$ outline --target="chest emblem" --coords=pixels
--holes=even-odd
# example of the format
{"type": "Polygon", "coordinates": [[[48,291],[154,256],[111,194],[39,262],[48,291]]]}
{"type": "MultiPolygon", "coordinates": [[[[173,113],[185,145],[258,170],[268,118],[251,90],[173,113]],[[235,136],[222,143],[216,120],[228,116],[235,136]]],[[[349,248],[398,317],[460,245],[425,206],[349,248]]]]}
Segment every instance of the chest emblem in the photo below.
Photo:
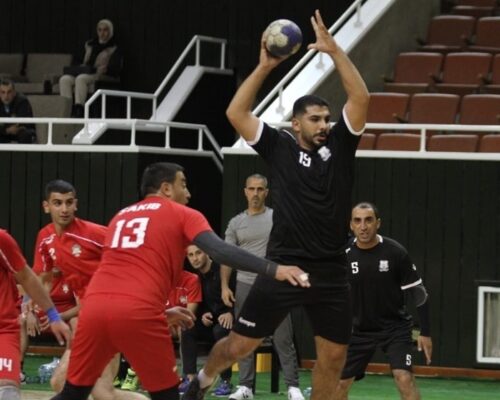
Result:
{"type": "Polygon", "coordinates": [[[318,150],[318,154],[319,154],[323,161],[327,161],[331,156],[331,152],[330,149],[325,146],[323,146],[318,150]]]}
{"type": "Polygon", "coordinates": [[[62,287],[63,294],[64,293],[66,294],[69,293],[69,288],[67,284],[63,284],[62,287]]]}
{"type": "Polygon", "coordinates": [[[80,256],[82,252],[82,250],[80,246],[81,245],[75,244],[72,247],[72,255],[76,257],[80,257],[80,256]]]}
{"type": "Polygon", "coordinates": [[[379,265],[379,272],[388,272],[389,270],[389,261],[387,260],[380,260],[379,265]]]}
{"type": "Polygon", "coordinates": [[[183,306],[187,306],[188,302],[188,299],[186,295],[181,295],[179,298],[180,305],[181,303],[183,306]]]}

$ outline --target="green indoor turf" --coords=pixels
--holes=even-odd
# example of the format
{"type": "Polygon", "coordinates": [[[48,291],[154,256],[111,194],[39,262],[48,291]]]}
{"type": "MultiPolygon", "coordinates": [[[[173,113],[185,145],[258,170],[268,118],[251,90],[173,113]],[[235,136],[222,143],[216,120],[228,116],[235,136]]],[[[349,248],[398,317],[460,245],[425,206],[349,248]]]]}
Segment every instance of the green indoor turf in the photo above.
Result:
{"type": "MultiPolygon", "coordinates": [[[[417,382],[424,400],[492,400],[500,398],[500,382],[492,380],[425,378],[417,377],[417,382]]],[[[350,400],[398,400],[399,396],[390,376],[369,375],[364,379],[354,384],[349,397],[350,400]]],[[[287,400],[285,386],[282,380],[280,384],[281,393],[270,394],[270,373],[259,373],[257,377],[257,390],[255,399],[266,400],[287,400]]],[[[36,377],[39,364],[50,362],[53,358],[31,356],[26,359],[24,369],[27,375],[36,377]]],[[[309,370],[300,370],[300,377],[301,389],[310,386],[310,378],[311,374],[309,370]]],[[[22,386],[22,389],[37,390],[50,390],[49,384],[28,384],[22,386]]],[[[238,376],[236,372],[231,380],[236,384],[238,376]]],[[[206,396],[207,400],[221,399],[213,396],[206,396]]]]}

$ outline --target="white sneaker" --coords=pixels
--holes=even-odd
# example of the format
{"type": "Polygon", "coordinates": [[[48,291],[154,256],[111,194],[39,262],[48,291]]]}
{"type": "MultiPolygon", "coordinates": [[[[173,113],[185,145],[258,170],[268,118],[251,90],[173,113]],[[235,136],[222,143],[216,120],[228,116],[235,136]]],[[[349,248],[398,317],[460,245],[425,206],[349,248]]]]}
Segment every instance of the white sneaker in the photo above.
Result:
{"type": "Polygon", "coordinates": [[[290,386],[288,389],[288,400],[305,400],[303,395],[300,389],[297,387],[290,386]]]}
{"type": "Polygon", "coordinates": [[[245,386],[238,386],[238,387],[237,391],[231,394],[228,399],[231,400],[241,400],[252,399],[254,398],[253,394],[252,389],[245,386]]]}

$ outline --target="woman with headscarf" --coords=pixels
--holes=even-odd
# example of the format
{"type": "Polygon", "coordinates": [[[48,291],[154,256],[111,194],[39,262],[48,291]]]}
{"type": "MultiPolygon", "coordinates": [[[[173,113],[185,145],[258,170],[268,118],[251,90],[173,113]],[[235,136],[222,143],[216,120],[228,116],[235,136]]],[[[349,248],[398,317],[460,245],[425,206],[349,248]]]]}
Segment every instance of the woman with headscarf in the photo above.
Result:
{"type": "Polygon", "coordinates": [[[107,19],[102,19],[97,24],[97,37],[89,40],[85,44],[85,52],[81,69],[82,73],[77,69],[75,75],[66,74],[59,79],[60,95],[66,97],[73,99],[73,86],[74,88],[74,104],[72,116],[79,117],[83,117],[83,105],[86,101],[89,90],[93,91],[95,81],[100,80],[116,80],[120,71],[121,64],[121,60],[118,54],[117,47],[113,37],[114,31],[113,23],[107,19]]]}

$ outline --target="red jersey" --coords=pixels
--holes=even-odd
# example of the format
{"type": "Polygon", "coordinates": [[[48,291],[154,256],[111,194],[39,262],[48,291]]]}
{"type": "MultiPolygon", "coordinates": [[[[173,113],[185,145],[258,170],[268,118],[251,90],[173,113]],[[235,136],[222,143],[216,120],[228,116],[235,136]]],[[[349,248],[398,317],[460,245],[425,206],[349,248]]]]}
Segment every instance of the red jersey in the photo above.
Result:
{"type": "Polygon", "coordinates": [[[117,294],[142,300],[163,309],[175,284],[179,281],[185,256],[185,249],[199,233],[212,230],[208,222],[200,212],[158,196],[151,196],[122,210],[110,221],[102,260],[100,266],[87,290],[87,296],[98,294],[117,294]]]}
{"type": "Polygon", "coordinates": [[[107,227],[76,218],[59,237],[56,233],[54,225],[50,223],[40,230],[37,239],[38,246],[35,250],[34,263],[35,270],[46,272],[50,271],[56,268],[62,272],[66,281],[73,289],[78,296],[82,297],[89,282],[99,264],[101,257],[107,227]]]}
{"type": "Polygon", "coordinates": [[[182,273],[179,282],[175,285],[174,289],[170,292],[169,299],[166,306],[167,309],[177,306],[187,307],[188,303],[198,303],[202,302],[202,291],[200,281],[198,275],[187,271],[182,271],[182,273]]]}
{"type": "Polygon", "coordinates": [[[19,321],[18,323],[19,311],[17,306],[18,298],[18,290],[14,274],[22,270],[27,264],[16,241],[4,230],[0,229],[0,333],[19,332],[19,321]]]}

